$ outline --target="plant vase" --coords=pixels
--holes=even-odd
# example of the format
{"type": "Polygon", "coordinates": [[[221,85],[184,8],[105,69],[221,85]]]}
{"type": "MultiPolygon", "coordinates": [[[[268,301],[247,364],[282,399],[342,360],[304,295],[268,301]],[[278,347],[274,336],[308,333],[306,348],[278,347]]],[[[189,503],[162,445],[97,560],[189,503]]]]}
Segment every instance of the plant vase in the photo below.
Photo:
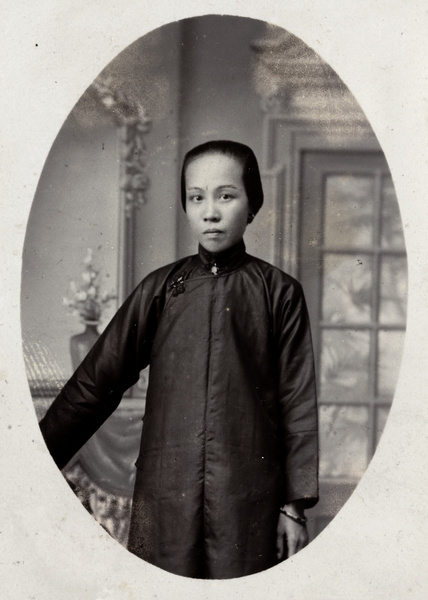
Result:
{"type": "Polygon", "coordinates": [[[98,321],[90,321],[84,320],[85,330],[81,333],[72,336],[70,340],[70,352],[73,371],[75,371],[86,356],[99,337],[98,327],[99,323],[98,321]]]}

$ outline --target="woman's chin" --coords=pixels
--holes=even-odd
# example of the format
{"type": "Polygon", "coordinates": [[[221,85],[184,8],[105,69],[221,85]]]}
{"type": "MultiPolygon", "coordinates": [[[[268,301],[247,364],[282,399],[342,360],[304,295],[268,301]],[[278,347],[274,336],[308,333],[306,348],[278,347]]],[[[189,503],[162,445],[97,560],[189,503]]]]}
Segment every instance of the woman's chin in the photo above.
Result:
{"type": "Polygon", "coordinates": [[[230,244],[228,244],[223,241],[223,243],[219,241],[210,239],[204,239],[200,241],[200,242],[203,248],[212,254],[217,254],[226,250],[230,247],[230,244]]]}

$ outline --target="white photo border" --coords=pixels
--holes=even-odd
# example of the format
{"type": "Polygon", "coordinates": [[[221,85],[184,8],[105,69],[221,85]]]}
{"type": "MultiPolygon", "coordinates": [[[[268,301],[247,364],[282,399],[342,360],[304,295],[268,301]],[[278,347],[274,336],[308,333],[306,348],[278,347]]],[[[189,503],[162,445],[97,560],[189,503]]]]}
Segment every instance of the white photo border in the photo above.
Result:
{"type": "Polygon", "coordinates": [[[5,31],[2,42],[1,213],[2,274],[0,367],[2,480],[1,579],[8,598],[115,600],[134,598],[257,598],[311,600],[338,598],[425,598],[428,590],[426,498],[428,494],[427,444],[428,334],[428,257],[427,242],[428,204],[426,197],[428,186],[428,11],[424,0],[291,0],[281,3],[236,0],[184,1],[180,4],[161,0],[155,5],[144,0],[65,1],[43,0],[34,4],[19,2],[14,5],[4,1],[0,7],[5,31]],[[255,18],[279,25],[302,39],[328,62],[354,94],[375,131],[390,166],[399,201],[409,260],[409,316],[402,367],[390,416],[375,457],[352,497],[330,526],[302,552],[274,569],[246,578],[224,581],[198,581],[174,576],[141,561],[114,542],[81,507],[47,453],[36,422],[25,373],[20,339],[20,293],[21,259],[26,223],[44,161],[64,120],[87,86],[120,51],[147,32],[176,19],[215,13],[255,18]]]}

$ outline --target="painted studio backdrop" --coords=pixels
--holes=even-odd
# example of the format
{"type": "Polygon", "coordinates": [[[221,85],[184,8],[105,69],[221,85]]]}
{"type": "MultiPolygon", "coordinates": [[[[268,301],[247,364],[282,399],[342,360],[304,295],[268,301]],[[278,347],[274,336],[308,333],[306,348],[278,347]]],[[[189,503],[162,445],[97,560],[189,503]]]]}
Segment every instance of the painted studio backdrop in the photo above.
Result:
{"type": "MultiPolygon", "coordinates": [[[[210,139],[233,139],[253,147],[261,167],[265,191],[265,204],[245,236],[247,251],[273,263],[298,278],[303,285],[310,312],[317,364],[320,426],[320,503],[308,513],[311,538],[329,523],[353,491],[373,455],[391,405],[400,364],[406,320],[406,255],[398,205],[386,160],[370,126],[350,91],[322,59],[291,33],[256,20],[234,17],[206,16],[169,24],[137,40],[108,65],[76,104],[54,142],[41,176],[28,223],[23,260],[22,289],[22,330],[27,373],[37,416],[41,417],[78,362],[131,289],[150,271],[197,250],[179,202],[179,177],[182,158],[188,149],[210,139]]],[[[62,472],[88,511],[121,543],[125,545],[148,373],[143,372],[139,382],[123,399],[119,408],[62,472]]]]}

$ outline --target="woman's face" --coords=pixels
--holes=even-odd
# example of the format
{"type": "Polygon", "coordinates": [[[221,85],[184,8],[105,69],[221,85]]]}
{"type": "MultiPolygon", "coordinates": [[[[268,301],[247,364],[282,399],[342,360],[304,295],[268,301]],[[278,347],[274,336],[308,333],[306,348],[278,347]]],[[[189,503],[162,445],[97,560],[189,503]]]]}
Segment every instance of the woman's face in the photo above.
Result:
{"type": "Polygon", "coordinates": [[[190,162],[185,173],[186,201],[186,213],[191,228],[201,245],[211,253],[219,253],[233,246],[243,237],[248,221],[248,216],[250,211],[248,198],[244,187],[242,175],[242,166],[235,158],[219,153],[202,155],[190,162]]]}

